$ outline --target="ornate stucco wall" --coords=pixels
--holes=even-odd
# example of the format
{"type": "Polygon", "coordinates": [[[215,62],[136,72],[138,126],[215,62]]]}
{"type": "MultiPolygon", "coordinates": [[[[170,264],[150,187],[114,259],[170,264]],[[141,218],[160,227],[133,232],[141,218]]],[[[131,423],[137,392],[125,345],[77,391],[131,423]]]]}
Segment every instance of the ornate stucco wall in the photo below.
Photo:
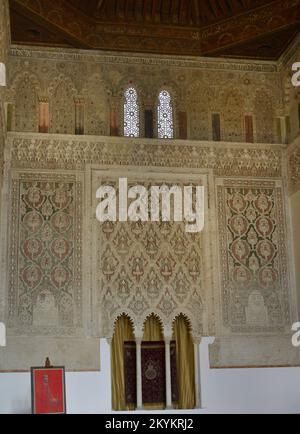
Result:
{"type": "Polygon", "coordinates": [[[70,369],[99,369],[98,337],[112,337],[115,320],[124,312],[131,316],[137,336],[141,336],[144,320],[153,312],[161,318],[166,336],[171,336],[173,319],[181,312],[190,320],[195,341],[204,336],[216,336],[216,342],[211,349],[212,366],[297,365],[300,360],[297,350],[290,345],[290,329],[297,316],[289,193],[295,177],[289,177],[287,147],[276,143],[282,139],[282,126],[288,111],[283,82],[284,69],[280,63],[243,62],[202,59],[134,56],[73,51],[14,48],[10,58],[10,84],[5,95],[6,102],[12,106],[11,130],[6,140],[7,168],[5,183],[9,195],[5,206],[8,240],[5,259],[8,338],[8,346],[0,360],[0,369],[25,369],[52,353],[70,369]],[[96,191],[102,183],[116,183],[119,177],[127,177],[131,183],[147,183],[198,184],[206,186],[206,224],[202,235],[187,235],[180,225],[129,224],[103,225],[96,221],[96,191]],[[155,109],[158,91],[166,86],[174,97],[176,138],[178,134],[177,116],[180,111],[188,112],[188,140],[133,139],[109,136],[111,109],[118,111],[121,127],[123,91],[130,83],[138,88],[143,106],[155,109]],[[50,109],[50,134],[38,134],[39,104],[48,101],[50,109]],[[74,136],[75,104],[79,99],[85,106],[85,136],[74,136]],[[211,113],[221,114],[222,142],[212,142],[211,113]],[[244,116],[253,114],[255,144],[245,143],[244,116]]]}
{"type": "Polygon", "coordinates": [[[300,96],[299,87],[294,87],[292,84],[292,76],[294,73],[292,70],[292,66],[295,62],[299,62],[300,54],[300,38],[298,34],[297,39],[287,52],[284,54],[278,63],[278,68],[280,72],[281,76],[282,83],[282,87],[284,94],[284,109],[283,116],[288,117],[288,121],[286,127],[287,131],[286,132],[288,142],[292,142],[296,139],[299,134],[300,122],[300,113],[298,107],[300,103],[300,96]]]}
{"type": "MultiPolygon", "coordinates": [[[[29,50],[24,47],[13,47],[10,65],[10,85],[7,91],[6,102],[11,104],[11,130],[16,131],[38,132],[39,102],[49,102],[50,112],[50,133],[75,133],[75,105],[77,101],[84,104],[85,122],[84,129],[86,134],[99,135],[110,135],[110,112],[115,109],[120,136],[122,133],[122,114],[125,89],[129,86],[135,86],[138,92],[141,108],[156,110],[158,93],[163,88],[170,90],[173,100],[175,115],[175,137],[179,138],[180,122],[180,113],[187,112],[187,135],[190,140],[211,140],[213,136],[211,119],[212,113],[219,113],[221,124],[221,140],[233,142],[246,142],[245,125],[245,115],[253,115],[254,141],[260,143],[278,143],[280,139],[276,118],[281,115],[284,103],[281,85],[281,78],[275,63],[240,62],[186,58],[160,57],[145,57],[138,55],[101,54],[87,51],[71,50],[67,52],[60,50],[29,50]]],[[[141,128],[143,136],[143,109],[141,128]]]]}

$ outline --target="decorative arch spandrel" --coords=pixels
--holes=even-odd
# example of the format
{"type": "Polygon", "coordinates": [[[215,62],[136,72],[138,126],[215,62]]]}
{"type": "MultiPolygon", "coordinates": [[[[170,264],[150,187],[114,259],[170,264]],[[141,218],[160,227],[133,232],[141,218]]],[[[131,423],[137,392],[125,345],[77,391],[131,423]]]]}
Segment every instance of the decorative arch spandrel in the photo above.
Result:
{"type": "Polygon", "coordinates": [[[61,75],[54,79],[49,88],[50,102],[50,132],[57,134],[75,134],[75,99],[77,95],[76,89],[71,79],[63,75],[61,75]]]}
{"type": "Polygon", "coordinates": [[[28,71],[26,71],[15,76],[12,87],[10,92],[14,106],[14,114],[13,129],[18,132],[38,132],[39,106],[39,96],[41,87],[38,79],[35,75],[28,71]]]}

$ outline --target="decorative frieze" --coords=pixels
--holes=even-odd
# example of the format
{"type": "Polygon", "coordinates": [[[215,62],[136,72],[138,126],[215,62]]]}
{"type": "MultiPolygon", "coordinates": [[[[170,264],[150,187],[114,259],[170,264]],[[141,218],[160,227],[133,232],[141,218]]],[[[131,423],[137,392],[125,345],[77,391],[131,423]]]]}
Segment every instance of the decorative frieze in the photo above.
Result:
{"type": "Polygon", "coordinates": [[[134,166],[212,169],[216,175],[221,176],[282,177],[282,167],[283,147],[278,145],[251,145],[224,143],[158,140],[110,138],[93,138],[86,136],[77,139],[72,136],[68,136],[9,133],[7,143],[10,148],[12,166],[16,168],[39,169],[56,169],[83,170],[87,164],[93,164],[119,166],[134,166]]]}
{"type": "Polygon", "coordinates": [[[104,64],[125,65],[157,66],[187,68],[198,68],[204,70],[236,71],[273,73],[277,72],[277,66],[276,62],[255,62],[230,60],[222,61],[218,59],[204,58],[198,59],[182,56],[178,57],[157,55],[152,54],[147,56],[140,54],[131,54],[119,52],[117,54],[113,52],[104,52],[92,50],[88,50],[49,48],[30,47],[15,45],[11,47],[11,56],[17,58],[22,58],[30,60],[38,60],[82,62],[88,62],[104,64]]]}

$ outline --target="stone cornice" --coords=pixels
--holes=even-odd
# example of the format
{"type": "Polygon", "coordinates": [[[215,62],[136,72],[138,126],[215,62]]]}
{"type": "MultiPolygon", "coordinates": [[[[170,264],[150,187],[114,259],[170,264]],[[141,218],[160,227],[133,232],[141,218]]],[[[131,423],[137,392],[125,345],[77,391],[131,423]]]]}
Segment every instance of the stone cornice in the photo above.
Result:
{"type": "Polygon", "coordinates": [[[106,52],[91,50],[65,49],[59,48],[50,48],[32,47],[13,45],[11,49],[11,57],[39,60],[54,60],[76,62],[90,62],[104,64],[144,65],[184,68],[193,68],[224,71],[236,71],[272,73],[277,73],[277,63],[268,61],[262,62],[257,61],[235,60],[205,57],[200,58],[179,56],[155,55],[146,55],[110,52],[106,52]]]}
{"type": "Polygon", "coordinates": [[[12,167],[17,168],[29,169],[84,170],[87,164],[95,164],[111,166],[161,167],[187,169],[207,169],[212,170],[216,176],[243,176],[269,178],[282,176],[282,161],[284,150],[283,145],[249,145],[242,143],[234,143],[186,141],[169,141],[86,136],[76,136],[22,133],[8,133],[7,144],[10,150],[11,162],[12,167]]]}

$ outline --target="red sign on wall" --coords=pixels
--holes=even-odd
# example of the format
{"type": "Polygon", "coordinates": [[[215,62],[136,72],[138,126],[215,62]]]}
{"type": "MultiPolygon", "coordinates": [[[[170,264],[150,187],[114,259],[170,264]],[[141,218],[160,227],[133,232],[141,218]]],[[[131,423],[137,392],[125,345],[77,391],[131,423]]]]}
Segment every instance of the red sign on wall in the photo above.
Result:
{"type": "Polygon", "coordinates": [[[31,371],[32,393],[32,414],[66,414],[65,384],[65,367],[58,367],[56,368],[32,368],[31,371]]]}

